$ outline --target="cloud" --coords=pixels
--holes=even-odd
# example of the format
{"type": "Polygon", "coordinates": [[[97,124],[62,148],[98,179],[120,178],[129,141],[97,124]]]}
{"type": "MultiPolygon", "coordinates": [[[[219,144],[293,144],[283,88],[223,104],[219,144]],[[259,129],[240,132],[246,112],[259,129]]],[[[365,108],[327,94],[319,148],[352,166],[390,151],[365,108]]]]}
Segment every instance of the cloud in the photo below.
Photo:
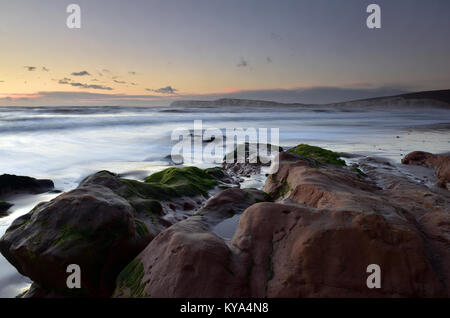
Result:
{"type": "Polygon", "coordinates": [[[0,83],[4,83],[5,81],[4,80],[0,80],[0,83]]]}
{"type": "Polygon", "coordinates": [[[24,69],[25,67],[28,71],[32,72],[30,71],[35,71],[36,69],[36,67],[32,66],[24,66],[24,69]]]}
{"type": "Polygon", "coordinates": [[[106,90],[113,90],[113,88],[101,85],[93,84],[88,84],[76,82],[72,82],[71,79],[67,78],[65,78],[63,79],[58,81],[59,84],[64,85],[70,85],[74,87],[84,88],[87,89],[106,90]]]}
{"type": "Polygon", "coordinates": [[[47,72],[51,71],[50,70],[44,66],[42,67],[42,71],[47,72]]]}
{"type": "Polygon", "coordinates": [[[161,94],[177,94],[175,93],[179,90],[172,88],[171,86],[167,86],[162,88],[156,89],[148,89],[148,88],[145,90],[161,94]]]}
{"type": "Polygon", "coordinates": [[[270,38],[274,40],[281,40],[284,38],[281,35],[274,32],[270,32],[269,35],[270,38]]]}
{"type": "Polygon", "coordinates": [[[126,81],[112,80],[116,83],[121,84],[126,84],[126,81]]]}
{"type": "Polygon", "coordinates": [[[71,79],[70,78],[66,78],[66,77],[58,81],[59,84],[70,84],[71,79]]]}
{"type": "Polygon", "coordinates": [[[74,72],[70,74],[73,76],[90,76],[90,73],[86,71],[81,71],[79,72],[74,72]]]}
{"type": "Polygon", "coordinates": [[[110,93],[92,92],[74,91],[76,92],[60,91],[44,91],[34,94],[16,94],[6,95],[3,97],[0,96],[0,105],[5,106],[40,106],[44,105],[53,106],[102,106],[106,105],[111,106],[167,106],[171,102],[168,100],[162,100],[160,95],[147,94],[139,95],[116,94],[110,93]]]}
{"type": "Polygon", "coordinates": [[[249,63],[243,58],[241,58],[241,60],[237,65],[237,67],[247,67],[249,63]]]}

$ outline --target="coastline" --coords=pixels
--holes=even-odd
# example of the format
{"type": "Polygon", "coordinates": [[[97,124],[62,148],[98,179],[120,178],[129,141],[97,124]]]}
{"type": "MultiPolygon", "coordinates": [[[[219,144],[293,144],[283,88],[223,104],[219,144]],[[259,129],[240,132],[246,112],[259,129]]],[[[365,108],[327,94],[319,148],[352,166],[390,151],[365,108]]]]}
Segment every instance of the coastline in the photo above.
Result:
{"type": "MultiPolygon", "coordinates": [[[[409,223],[399,228],[397,224],[407,214],[420,223],[425,222],[421,228],[431,228],[426,230],[426,240],[429,240],[428,247],[421,246],[419,237],[424,234],[415,233],[414,244],[409,253],[414,256],[424,248],[433,248],[433,252],[444,257],[439,262],[445,261],[447,253],[431,235],[446,230],[433,219],[448,217],[448,207],[450,206],[450,194],[445,188],[441,190],[437,186],[432,167],[420,167],[420,169],[396,167],[393,162],[380,158],[346,155],[346,162],[340,159],[327,159],[327,156],[338,158],[342,155],[315,147],[292,148],[286,152],[279,153],[281,166],[278,172],[269,174],[264,183],[263,191],[241,188],[236,180],[243,181],[241,173],[248,174],[253,168],[242,169],[251,163],[224,165],[223,167],[203,170],[211,175],[206,174],[200,169],[193,170],[198,177],[205,178],[208,193],[198,196],[200,192],[185,192],[194,185],[189,185],[191,172],[179,175],[174,184],[186,184],[187,188],[177,188],[168,198],[151,190],[139,190],[139,201],[135,195],[129,196],[126,184],[131,182],[110,173],[100,172],[84,180],[77,189],[61,194],[49,203],[41,205],[30,213],[38,216],[46,214],[46,210],[56,213],[62,209],[71,207],[70,200],[78,200],[77,197],[90,192],[94,199],[104,196],[110,189],[128,200],[135,211],[134,218],[140,217],[133,222],[146,229],[140,231],[140,240],[145,240],[136,247],[138,249],[126,258],[131,263],[116,260],[124,270],[114,273],[108,284],[114,283],[97,291],[92,291],[92,286],[97,286],[92,280],[96,277],[88,274],[88,281],[84,281],[91,291],[88,294],[71,294],[58,286],[58,279],[55,281],[55,272],[60,264],[55,267],[50,277],[41,272],[30,271],[30,265],[23,269],[27,274],[38,279],[39,286],[34,284],[24,297],[106,297],[112,292],[114,297],[340,297],[342,288],[347,290],[347,297],[418,297],[443,296],[448,297],[448,292],[441,288],[450,277],[442,265],[427,269],[429,278],[422,283],[429,284],[430,279],[435,289],[423,289],[420,281],[415,281],[417,288],[409,289],[408,285],[412,278],[407,275],[418,275],[402,268],[403,261],[390,262],[390,275],[401,275],[405,281],[395,287],[394,290],[387,292],[368,291],[362,287],[348,289],[345,278],[333,278],[333,286],[343,286],[333,290],[318,282],[317,287],[311,290],[301,284],[293,289],[278,288],[279,275],[306,275],[303,273],[295,274],[298,269],[292,268],[284,255],[283,234],[277,241],[278,252],[275,263],[270,266],[275,273],[257,274],[259,269],[255,269],[255,276],[246,278],[252,280],[246,288],[238,282],[242,282],[242,275],[249,270],[241,270],[248,266],[248,248],[243,247],[242,237],[252,237],[259,233],[258,243],[249,250],[253,250],[250,255],[265,255],[270,252],[261,244],[274,234],[269,234],[277,228],[274,226],[286,218],[277,215],[280,213],[304,215],[300,217],[309,219],[312,215],[321,215],[326,225],[321,220],[318,229],[312,219],[300,227],[306,227],[291,238],[300,240],[305,231],[319,231],[310,238],[318,241],[311,247],[313,252],[315,244],[325,244],[324,248],[332,248],[328,241],[322,242],[322,231],[340,233],[342,225],[336,215],[361,218],[369,222],[366,227],[371,233],[371,247],[365,245],[350,247],[352,243],[341,237],[338,249],[361,249],[359,253],[352,254],[353,261],[358,265],[358,256],[364,258],[364,252],[375,248],[381,259],[391,256],[389,251],[400,247],[382,245],[388,237],[406,226],[411,236],[415,232],[409,223]],[[150,195],[150,200],[163,200],[159,204],[161,211],[152,210],[152,217],[147,222],[140,211],[145,206],[140,203],[143,197],[150,195]],[[167,290],[167,280],[160,278],[182,276],[187,283],[167,290]],[[187,249],[181,255],[173,254],[167,259],[166,251],[181,248],[176,246],[182,242],[183,249],[187,249]],[[206,281],[195,278],[194,272],[209,269],[210,274],[204,276],[206,281]],[[398,200],[404,200],[403,204],[414,206],[415,212],[411,216],[398,200]],[[185,272],[180,264],[190,264],[197,270],[185,272]],[[229,252],[237,253],[232,263],[226,266],[229,252]],[[264,279],[269,285],[262,289],[257,282],[264,279]],[[220,183],[228,189],[210,191],[220,183]],[[263,222],[255,228],[247,228],[247,224],[263,222]],[[384,203],[375,209],[371,206],[382,199],[384,203]],[[181,218],[165,218],[170,214],[183,215],[181,218]],[[215,256],[198,258],[199,252],[202,255],[213,253],[215,256]],[[427,205],[423,207],[423,196],[427,197],[427,205]],[[269,219],[257,215],[273,214],[269,219]],[[155,279],[160,283],[145,284],[150,279],[152,282],[155,279]],[[223,288],[223,279],[227,280],[227,288],[223,288]],[[433,212],[424,213],[433,205],[433,212]],[[432,278],[434,274],[444,278],[439,279],[432,278]],[[422,171],[420,179],[416,171],[422,171]],[[132,255],[140,254],[132,261],[132,255]],[[257,228],[268,228],[261,232],[257,228]],[[229,277],[229,272],[235,273],[229,277]],[[174,200],[177,195],[181,198],[174,200]],[[379,223],[384,224],[381,229],[379,223]]],[[[79,235],[55,238],[59,230],[51,228],[58,225],[49,219],[47,222],[55,225],[47,225],[39,231],[28,223],[17,219],[8,234],[0,240],[0,250],[12,260],[19,256],[20,261],[13,261],[15,264],[30,262],[29,256],[15,253],[10,244],[27,235],[35,241],[37,234],[43,242],[37,244],[44,244],[41,248],[29,250],[39,251],[50,241],[52,251],[66,264],[76,260],[64,260],[65,257],[74,257],[67,253],[73,243],[80,243],[79,235]],[[55,250],[52,241],[66,242],[70,245],[56,245],[61,247],[55,250]],[[14,228],[25,228],[16,234],[14,228]],[[40,233],[43,229],[44,237],[40,233]]],[[[149,185],[165,188],[167,186],[155,182],[161,178],[156,176],[174,171],[177,175],[187,168],[170,168],[146,178],[149,185]]],[[[344,226],[348,227],[348,234],[360,233],[354,222],[344,226]]],[[[75,210],[77,214],[89,210],[89,200],[75,210]]],[[[327,263],[327,267],[320,266],[320,263],[313,263],[325,271],[335,271],[333,263],[327,263]]],[[[89,240],[85,248],[98,249],[100,247],[89,240]]],[[[35,256],[42,260],[40,262],[47,262],[45,268],[52,268],[52,265],[38,254],[35,256]]],[[[435,262],[435,260],[416,259],[418,267],[423,262],[435,262]]],[[[121,208],[127,210],[127,204],[117,202],[119,211],[121,208]]],[[[96,208],[100,221],[107,216],[101,216],[102,208],[96,208]]],[[[313,260],[315,254],[306,254],[301,257],[313,260]]],[[[132,181],[136,190],[145,185],[132,181]]],[[[77,263],[83,262],[84,252],[78,256],[77,263]]],[[[111,205],[116,199],[106,194],[111,205]]],[[[43,221],[32,221],[32,224],[44,224],[43,221]]],[[[315,275],[304,279],[318,279],[315,275]]],[[[19,219],[28,220],[27,214],[19,219]]],[[[360,240],[364,241],[365,229],[360,240]]],[[[102,270],[111,270],[110,265],[102,270]]],[[[341,257],[347,257],[343,250],[341,257]]],[[[78,226],[88,226],[78,222],[78,226]]],[[[70,224],[70,218],[64,222],[70,224]]],[[[261,263],[257,259],[251,262],[261,263]]],[[[105,231],[99,228],[96,231],[105,231]]]]}
{"type": "MultiPolygon", "coordinates": [[[[368,111],[351,113],[341,112],[299,113],[288,111],[279,115],[282,119],[276,124],[285,127],[282,136],[282,146],[293,146],[300,139],[312,144],[336,151],[357,154],[355,158],[344,158],[349,166],[364,157],[385,157],[393,166],[384,168],[388,170],[397,167],[404,156],[414,150],[423,150],[439,153],[448,149],[448,140],[444,139],[448,132],[444,121],[443,109],[435,112],[409,113],[402,111],[390,120],[385,118],[385,112],[373,112],[368,111]],[[325,133],[331,132],[322,139],[315,135],[308,138],[309,131],[325,133]],[[293,122],[302,122],[302,126],[291,126],[301,131],[291,129],[290,118],[294,118],[293,122]],[[339,135],[333,136],[334,131],[340,131],[339,135]],[[370,114],[369,120],[362,118],[370,114]],[[362,141],[355,142],[355,136],[362,141]],[[382,130],[381,136],[376,134],[382,130]]],[[[142,126],[136,125],[137,140],[129,143],[134,145],[123,150],[116,147],[115,143],[121,145],[122,141],[107,138],[102,146],[102,156],[95,156],[88,166],[69,161],[67,171],[59,168],[59,159],[55,157],[40,166],[54,169],[37,171],[39,164],[33,164],[33,169],[23,170],[20,165],[12,171],[5,167],[1,171],[19,172],[36,177],[54,179],[56,188],[66,192],[73,190],[85,177],[103,169],[112,170],[124,178],[142,180],[147,176],[170,167],[163,157],[171,151],[158,147],[150,148],[147,144],[155,144],[154,139],[142,141],[140,140],[152,126],[142,126]],[[109,147],[111,152],[126,154],[125,158],[108,158],[105,152],[109,147]]],[[[73,118],[82,123],[81,127],[75,127],[64,134],[82,136],[84,128],[84,120],[96,129],[92,120],[100,115],[101,121],[103,117],[116,116],[119,111],[125,119],[146,115],[149,109],[140,109],[138,114],[127,109],[116,108],[114,114],[105,114],[95,108],[73,118]]],[[[59,194],[50,194],[46,197],[28,197],[24,198],[28,203],[22,205],[13,200],[12,214],[0,220],[4,231],[14,219],[29,212],[37,203],[54,199],[59,194]]],[[[226,244],[230,244],[234,232],[245,209],[211,227],[211,231],[224,239],[226,244]]],[[[8,284],[13,281],[19,285],[24,287],[29,284],[29,280],[18,274],[10,263],[5,263],[3,271],[6,275],[0,278],[8,284]]],[[[417,168],[405,166],[402,173],[407,174],[407,179],[414,182],[417,175],[424,183],[429,183],[433,178],[430,168],[425,168],[425,172],[417,168]]],[[[51,115],[49,124],[53,125],[52,120],[68,120],[72,114],[54,109],[45,110],[46,116],[51,115]]],[[[247,116],[263,125],[270,122],[270,117],[254,108],[247,116]]],[[[256,185],[261,188],[266,178],[262,175],[255,184],[255,176],[245,177],[245,187],[252,187],[256,185]]],[[[160,116],[166,120],[179,113],[156,112],[153,108],[148,117],[160,116]]],[[[224,116],[229,116],[229,121],[244,116],[240,113],[224,112],[224,116]]],[[[184,116],[199,116],[188,109],[181,109],[184,116]]],[[[46,156],[47,148],[43,147],[34,158],[39,159],[41,155],[46,156]]],[[[39,132],[43,137],[53,135],[55,130],[39,132]]],[[[28,132],[21,130],[20,134],[25,141],[28,132]]],[[[109,128],[104,132],[96,133],[100,141],[102,134],[109,133],[109,128]]],[[[11,142],[3,131],[2,136],[7,144],[11,142]]],[[[163,137],[158,142],[167,144],[168,137],[163,137]]],[[[14,296],[20,291],[16,292],[9,291],[4,295],[14,296]]],[[[14,149],[15,158],[21,158],[18,154],[19,148],[14,149]]],[[[120,122],[112,131],[122,127],[120,122]]],[[[167,126],[166,130],[180,123],[167,126]]],[[[81,139],[73,139],[77,145],[81,139]]],[[[30,161],[22,161],[31,167],[30,161]]],[[[203,118],[210,121],[212,116],[203,118]]],[[[246,125],[248,121],[243,121],[241,125],[246,125]]],[[[125,124],[123,129],[130,129],[125,124]]],[[[200,166],[204,169],[211,166],[200,166]]],[[[65,146],[57,146],[65,150],[65,146]]],[[[186,122],[191,118],[187,117],[186,122]]],[[[2,261],[7,262],[3,257],[2,261]]]]}

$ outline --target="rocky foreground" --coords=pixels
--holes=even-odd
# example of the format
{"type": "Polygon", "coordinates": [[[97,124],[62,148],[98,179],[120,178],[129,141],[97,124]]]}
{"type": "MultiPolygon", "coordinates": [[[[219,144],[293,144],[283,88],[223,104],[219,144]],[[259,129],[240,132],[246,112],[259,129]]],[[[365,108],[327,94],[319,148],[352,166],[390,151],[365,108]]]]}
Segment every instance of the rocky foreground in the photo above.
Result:
{"type": "Polygon", "coordinates": [[[339,154],[316,147],[300,145],[279,154],[279,171],[268,176],[263,191],[239,188],[236,184],[240,175],[247,175],[256,169],[254,164],[224,164],[223,168],[201,170],[193,167],[168,169],[150,176],[143,182],[125,179],[106,171],[92,175],[82,182],[77,189],[63,194],[49,202],[39,204],[29,213],[15,220],[0,241],[0,251],[20,272],[33,280],[34,284],[24,297],[301,297],[450,297],[450,193],[447,189],[449,162],[446,158],[429,154],[410,154],[404,160],[404,164],[415,164],[436,169],[438,186],[429,186],[395,172],[397,168],[389,163],[375,158],[360,158],[357,165],[348,166],[339,154]],[[234,237],[228,241],[215,234],[214,228],[218,224],[242,212],[234,237]],[[82,289],[68,289],[66,285],[66,266],[77,263],[81,268],[82,289]],[[381,288],[369,289],[366,284],[368,264],[378,264],[381,269],[381,288]]]}

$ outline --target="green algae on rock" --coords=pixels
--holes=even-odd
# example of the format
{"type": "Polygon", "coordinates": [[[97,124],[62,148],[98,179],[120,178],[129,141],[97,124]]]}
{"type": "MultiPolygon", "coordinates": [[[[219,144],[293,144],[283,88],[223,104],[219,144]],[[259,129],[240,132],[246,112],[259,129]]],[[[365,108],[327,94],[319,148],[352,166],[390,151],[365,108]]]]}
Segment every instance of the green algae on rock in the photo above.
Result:
{"type": "Polygon", "coordinates": [[[144,275],[144,269],[143,264],[140,259],[136,258],[124,268],[117,278],[117,287],[121,290],[123,294],[119,296],[124,297],[140,298],[145,297],[144,287],[145,289],[146,284],[142,282],[144,275]]]}
{"type": "Polygon", "coordinates": [[[313,159],[321,163],[334,165],[341,166],[347,166],[344,160],[340,159],[340,154],[332,151],[315,146],[305,144],[301,144],[297,146],[288,150],[287,152],[296,154],[302,157],[309,158],[313,159]]]}
{"type": "Polygon", "coordinates": [[[145,179],[145,184],[150,185],[155,185],[167,191],[173,191],[178,196],[184,196],[207,195],[207,191],[218,185],[218,181],[205,171],[196,167],[191,167],[177,168],[173,167],[153,174],[145,179]]]}

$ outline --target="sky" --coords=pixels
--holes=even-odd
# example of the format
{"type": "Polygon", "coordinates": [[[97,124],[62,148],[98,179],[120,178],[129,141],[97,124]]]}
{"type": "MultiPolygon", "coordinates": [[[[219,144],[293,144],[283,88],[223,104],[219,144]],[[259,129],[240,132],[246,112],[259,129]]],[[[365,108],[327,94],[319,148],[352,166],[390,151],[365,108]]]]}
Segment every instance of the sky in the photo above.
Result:
{"type": "Polygon", "coordinates": [[[140,106],[167,105],[171,100],[192,99],[242,98],[272,100],[283,102],[324,103],[399,94],[405,92],[450,88],[450,18],[450,0],[440,0],[211,0],[0,0],[0,106],[109,105],[140,106]],[[81,29],[69,29],[66,24],[67,16],[66,8],[73,2],[81,7],[81,29]],[[366,6],[376,2],[381,8],[381,29],[368,29],[366,6]]]}

